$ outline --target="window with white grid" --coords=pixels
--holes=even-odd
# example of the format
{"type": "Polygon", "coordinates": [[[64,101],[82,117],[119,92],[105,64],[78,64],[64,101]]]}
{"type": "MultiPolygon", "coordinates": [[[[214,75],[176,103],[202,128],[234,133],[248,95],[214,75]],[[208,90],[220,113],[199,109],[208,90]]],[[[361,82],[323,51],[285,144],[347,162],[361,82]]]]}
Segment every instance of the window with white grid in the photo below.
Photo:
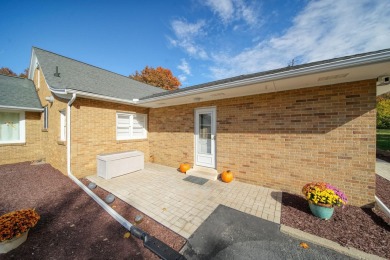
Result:
{"type": "Polygon", "coordinates": [[[147,138],[147,132],[146,128],[147,124],[147,114],[129,113],[116,113],[116,139],[119,140],[140,139],[147,138]]]}

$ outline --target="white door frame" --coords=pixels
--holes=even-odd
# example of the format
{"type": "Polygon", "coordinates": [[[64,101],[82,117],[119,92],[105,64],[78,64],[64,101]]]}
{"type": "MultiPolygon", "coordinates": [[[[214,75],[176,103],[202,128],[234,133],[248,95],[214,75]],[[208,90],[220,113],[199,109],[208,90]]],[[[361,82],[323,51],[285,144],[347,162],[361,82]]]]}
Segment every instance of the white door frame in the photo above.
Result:
{"type": "Polygon", "coordinates": [[[216,167],[216,111],[216,107],[202,107],[200,108],[196,108],[194,114],[195,119],[194,122],[194,165],[201,166],[215,169],[216,167]],[[199,127],[199,114],[211,113],[211,149],[210,154],[198,154],[199,127]]]}

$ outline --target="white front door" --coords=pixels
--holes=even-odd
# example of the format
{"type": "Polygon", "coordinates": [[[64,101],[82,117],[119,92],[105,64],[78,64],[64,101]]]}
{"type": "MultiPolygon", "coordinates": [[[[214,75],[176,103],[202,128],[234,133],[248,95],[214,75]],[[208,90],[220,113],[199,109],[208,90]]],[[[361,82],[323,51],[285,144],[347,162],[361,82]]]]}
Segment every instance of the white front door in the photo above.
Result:
{"type": "Polygon", "coordinates": [[[195,165],[202,166],[211,168],[215,168],[216,154],[215,150],[216,128],[216,108],[200,108],[195,110],[195,165]]]}

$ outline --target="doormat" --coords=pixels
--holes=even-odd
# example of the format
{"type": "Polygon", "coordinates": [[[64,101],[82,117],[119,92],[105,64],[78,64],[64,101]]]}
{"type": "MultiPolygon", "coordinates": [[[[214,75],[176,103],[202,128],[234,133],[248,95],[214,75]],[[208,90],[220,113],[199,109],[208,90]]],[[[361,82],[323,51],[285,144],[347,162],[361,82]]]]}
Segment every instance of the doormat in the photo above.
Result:
{"type": "Polygon", "coordinates": [[[206,184],[205,183],[209,180],[204,178],[193,176],[189,176],[185,178],[182,180],[186,181],[200,185],[206,184]]]}

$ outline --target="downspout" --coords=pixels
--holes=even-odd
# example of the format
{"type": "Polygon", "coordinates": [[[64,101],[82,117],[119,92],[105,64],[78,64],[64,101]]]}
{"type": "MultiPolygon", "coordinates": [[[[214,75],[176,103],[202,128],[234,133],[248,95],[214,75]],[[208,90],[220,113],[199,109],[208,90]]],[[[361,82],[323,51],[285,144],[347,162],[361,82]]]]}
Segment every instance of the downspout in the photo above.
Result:
{"type": "Polygon", "coordinates": [[[139,239],[143,241],[144,246],[150,250],[162,259],[167,259],[184,260],[185,258],[179,253],[161,241],[150,235],[139,228],[134,226],[109,206],[93,192],[72,174],[71,169],[71,107],[76,98],[76,93],[73,93],[71,98],[67,104],[66,113],[66,118],[67,122],[66,133],[67,159],[67,172],[69,177],[82,189],[92,198],[109,214],[125,228],[134,236],[139,239]]]}
{"type": "Polygon", "coordinates": [[[73,93],[72,97],[67,104],[66,116],[67,124],[66,131],[67,131],[66,135],[67,137],[66,141],[67,151],[67,172],[69,177],[92,198],[108,213],[124,227],[130,231],[131,227],[133,226],[130,222],[125,219],[109,206],[93,192],[72,174],[71,167],[71,107],[76,98],[76,93],[73,93]]]}
{"type": "Polygon", "coordinates": [[[375,197],[376,203],[379,208],[385,213],[386,216],[390,218],[390,210],[376,195],[375,197]]]}

